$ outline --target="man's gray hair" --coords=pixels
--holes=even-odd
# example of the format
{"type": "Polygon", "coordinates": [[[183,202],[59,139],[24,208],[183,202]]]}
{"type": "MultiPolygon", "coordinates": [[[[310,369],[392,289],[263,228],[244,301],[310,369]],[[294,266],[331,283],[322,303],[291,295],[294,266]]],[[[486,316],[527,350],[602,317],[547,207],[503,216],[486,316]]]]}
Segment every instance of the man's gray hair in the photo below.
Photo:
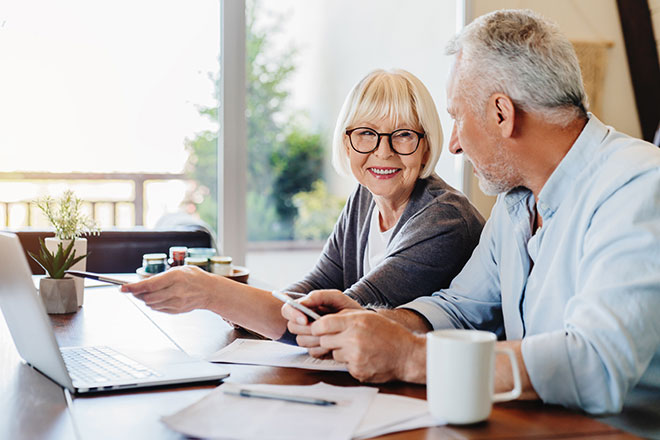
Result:
{"type": "Polygon", "coordinates": [[[500,10],[477,18],[450,41],[446,49],[447,55],[457,55],[459,59],[454,73],[457,77],[454,82],[460,89],[468,104],[476,113],[484,115],[486,101],[494,93],[504,93],[512,99],[515,105],[524,111],[540,114],[549,122],[565,126],[576,118],[586,117],[587,100],[576,55],[573,46],[554,23],[529,10],[500,10]]]}

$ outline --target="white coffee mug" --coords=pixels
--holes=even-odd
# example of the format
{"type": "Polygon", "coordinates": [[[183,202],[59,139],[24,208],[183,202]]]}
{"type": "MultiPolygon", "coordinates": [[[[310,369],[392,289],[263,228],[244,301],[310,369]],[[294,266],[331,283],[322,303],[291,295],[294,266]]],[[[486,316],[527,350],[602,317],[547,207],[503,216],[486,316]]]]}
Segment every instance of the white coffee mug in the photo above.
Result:
{"type": "Polygon", "coordinates": [[[487,331],[451,329],[434,331],[427,334],[427,399],[431,415],[439,420],[452,424],[467,424],[479,422],[487,419],[491,411],[492,403],[516,399],[521,393],[521,381],[517,362],[513,350],[496,348],[496,334],[487,331]],[[513,371],[514,388],[508,392],[494,394],[494,370],[496,353],[507,354],[510,358],[513,371]]]}

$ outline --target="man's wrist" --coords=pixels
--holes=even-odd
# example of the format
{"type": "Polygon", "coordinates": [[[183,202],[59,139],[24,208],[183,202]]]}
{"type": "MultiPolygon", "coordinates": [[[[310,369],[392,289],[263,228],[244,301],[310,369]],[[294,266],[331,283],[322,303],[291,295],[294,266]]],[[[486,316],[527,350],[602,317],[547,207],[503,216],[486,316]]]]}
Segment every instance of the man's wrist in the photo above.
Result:
{"type": "Polygon", "coordinates": [[[403,363],[401,371],[399,375],[401,380],[408,382],[424,384],[426,381],[426,334],[420,334],[412,333],[410,343],[407,345],[409,349],[405,355],[401,357],[403,363]]]}

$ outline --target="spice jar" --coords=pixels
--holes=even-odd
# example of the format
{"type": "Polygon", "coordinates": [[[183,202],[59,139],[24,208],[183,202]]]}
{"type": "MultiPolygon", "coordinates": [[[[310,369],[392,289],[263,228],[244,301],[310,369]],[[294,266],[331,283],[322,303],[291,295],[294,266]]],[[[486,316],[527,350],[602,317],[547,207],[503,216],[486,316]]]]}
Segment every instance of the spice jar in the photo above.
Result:
{"type": "Polygon", "coordinates": [[[188,248],[188,257],[209,258],[215,255],[216,255],[216,250],[213,248],[188,248]]]}
{"type": "Polygon", "coordinates": [[[187,255],[188,248],[184,246],[174,246],[169,248],[170,262],[170,266],[174,267],[175,266],[183,266],[185,263],[185,259],[187,255]]]}
{"type": "Polygon", "coordinates": [[[227,276],[232,274],[232,257],[228,256],[214,256],[210,258],[211,272],[218,275],[227,276]]]}
{"type": "Polygon", "coordinates": [[[209,269],[208,258],[202,257],[189,257],[185,258],[185,265],[189,265],[196,266],[206,271],[210,270],[209,269]]]}
{"type": "Polygon", "coordinates": [[[150,274],[154,274],[163,272],[167,269],[166,265],[167,255],[164,253],[150,253],[143,255],[143,262],[142,264],[145,272],[150,274]]]}

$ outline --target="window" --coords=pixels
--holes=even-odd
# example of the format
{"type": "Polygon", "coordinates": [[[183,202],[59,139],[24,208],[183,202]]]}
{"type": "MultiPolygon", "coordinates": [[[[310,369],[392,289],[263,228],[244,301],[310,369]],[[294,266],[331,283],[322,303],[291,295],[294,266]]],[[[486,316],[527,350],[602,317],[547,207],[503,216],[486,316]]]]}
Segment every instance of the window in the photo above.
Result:
{"type": "MultiPolygon", "coordinates": [[[[242,1],[198,0],[194,2],[126,1],[101,4],[78,0],[11,4],[0,18],[1,34],[0,106],[0,228],[45,225],[30,200],[72,188],[103,227],[161,226],[182,221],[204,222],[217,231],[220,247],[239,264],[247,264],[255,277],[277,286],[297,280],[311,268],[345,201],[356,183],[339,177],[330,166],[330,142],[337,113],[351,86],[374,68],[405,67],[423,80],[434,96],[448,138],[451,127],[445,109],[445,85],[449,61],[441,54],[445,43],[456,30],[456,2],[379,0],[242,1]]],[[[461,188],[460,162],[445,151],[436,171],[451,184],[461,188]]]]}
{"type": "MultiPolygon", "coordinates": [[[[220,26],[220,5],[218,0],[198,0],[194,2],[163,2],[155,0],[92,2],[81,0],[14,2],[3,8],[0,54],[4,66],[0,71],[0,143],[3,147],[0,162],[0,227],[45,226],[44,221],[30,201],[47,194],[57,196],[70,187],[84,200],[103,228],[140,226],[153,227],[186,216],[195,221],[206,198],[215,196],[217,186],[214,182],[211,189],[200,184],[198,158],[190,155],[191,146],[198,137],[217,130],[217,118],[202,109],[216,106],[214,82],[211,77],[219,72],[220,26]]],[[[215,228],[216,221],[211,219],[210,225],[215,228]]]]}
{"type": "MultiPolygon", "coordinates": [[[[396,0],[332,1],[256,0],[247,4],[247,20],[248,96],[247,263],[260,278],[280,287],[300,279],[314,264],[345,200],[355,186],[354,180],[339,177],[330,166],[330,145],[336,117],[345,97],[353,85],[371,70],[378,68],[403,68],[412,72],[426,84],[435,99],[447,139],[451,130],[451,122],[445,110],[445,84],[449,68],[449,59],[443,55],[444,46],[457,29],[457,2],[418,0],[403,2],[396,0]]],[[[461,162],[446,151],[446,144],[437,171],[451,185],[461,188],[461,162]]]]}

